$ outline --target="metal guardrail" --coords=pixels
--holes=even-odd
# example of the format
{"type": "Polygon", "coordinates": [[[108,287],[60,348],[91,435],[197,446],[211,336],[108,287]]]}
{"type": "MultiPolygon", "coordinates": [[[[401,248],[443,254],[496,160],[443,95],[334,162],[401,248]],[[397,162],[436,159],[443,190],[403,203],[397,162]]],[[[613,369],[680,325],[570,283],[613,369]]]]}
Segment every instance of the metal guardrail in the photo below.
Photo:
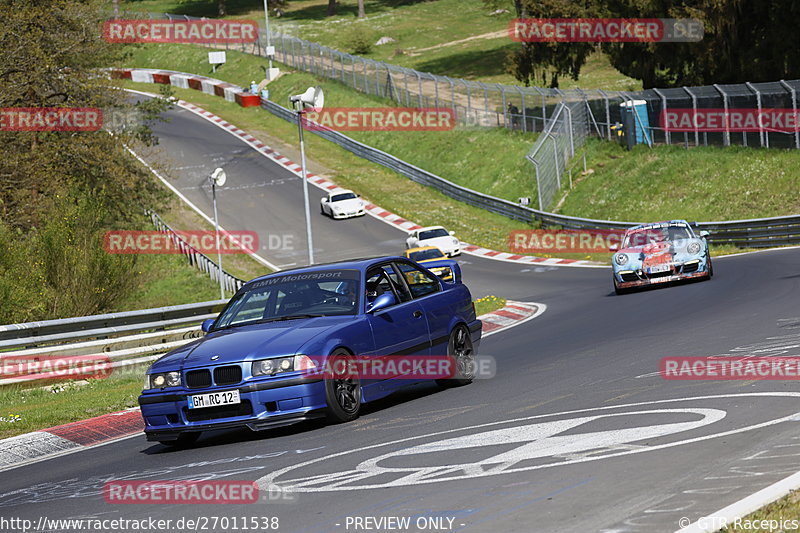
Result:
{"type": "Polygon", "coordinates": [[[208,274],[211,280],[219,283],[219,275],[223,278],[222,282],[225,290],[235,293],[246,281],[232,275],[223,269],[221,270],[217,263],[193,247],[174,230],[161,219],[159,215],[151,211],[145,212],[150,218],[157,230],[162,232],[168,235],[183,256],[187,258],[189,264],[208,274]]]}
{"type": "MultiPolygon", "coordinates": [[[[166,352],[188,343],[202,335],[199,325],[202,320],[216,317],[228,301],[219,300],[126,312],[6,325],[0,327],[0,364],[8,367],[11,372],[20,361],[38,361],[43,364],[47,361],[64,369],[91,358],[101,357],[108,360],[112,369],[148,363],[156,359],[166,352]]],[[[1,373],[0,385],[17,384],[41,380],[53,380],[53,375],[44,370],[38,370],[18,375],[1,373]]]]}
{"type": "Polygon", "coordinates": [[[5,325],[0,325],[0,349],[37,347],[50,343],[88,339],[108,338],[120,334],[157,330],[165,330],[172,326],[179,326],[201,322],[203,318],[209,315],[216,316],[228,300],[215,300],[196,303],[132,311],[5,325]]]}
{"type": "MultiPolygon", "coordinates": [[[[689,146],[711,145],[726,146],[736,145],[800,149],[800,128],[788,128],[784,131],[759,126],[759,130],[746,132],[722,131],[711,132],[693,131],[670,132],[661,125],[661,113],[668,110],[737,109],[791,109],[794,117],[800,108],[797,94],[800,89],[800,80],[782,80],[770,82],[708,85],[704,86],[624,91],[589,89],[562,89],[480,82],[437,75],[354,55],[283,33],[271,31],[271,42],[275,49],[275,59],[293,68],[341,83],[363,93],[391,99],[400,105],[452,109],[458,121],[472,126],[517,128],[534,132],[541,131],[559,103],[568,100],[583,100],[599,136],[612,140],[612,125],[622,121],[625,106],[637,102],[643,103],[641,128],[646,132],[648,142],[689,146]]],[[[257,42],[225,44],[223,48],[266,57],[266,32],[262,27],[257,42]]],[[[133,12],[120,14],[120,18],[148,18],[174,21],[198,19],[187,15],[133,12]]],[[[222,46],[208,45],[214,49],[222,46]]]]}
{"type": "MultiPolygon", "coordinates": [[[[429,186],[456,200],[512,219],[530,223],[536,221],[545,226],[554,226],[566,229],[584,229],[599,228],[603,229],[626,228],[643,222],[599,220],[555,214],[520,205],[510,201],[468,189],[404,161],[392,155],[357,141],[341,133],[322,127],[315,127],[309,131],[344,148],[357,156],[381,165],[423,185],[429,186]]],[[[711,232],[710,241],[715,244],[726,244],[755,248],[800,244],[800,215],[732,221],[698,222],[697,228],[711,232]]],[[[296,113],[271,101],[262,99],[262,108],[276,116],[292,123],[297,124],[296,113]]]]}

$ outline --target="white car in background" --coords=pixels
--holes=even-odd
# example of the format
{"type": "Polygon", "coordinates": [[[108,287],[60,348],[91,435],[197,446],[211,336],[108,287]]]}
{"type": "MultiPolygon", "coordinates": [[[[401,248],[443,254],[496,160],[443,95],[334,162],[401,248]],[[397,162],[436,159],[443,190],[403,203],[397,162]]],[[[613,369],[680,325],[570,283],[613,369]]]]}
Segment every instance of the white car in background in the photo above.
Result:
{"type": "Polygon", "coordinates": [[[330,216],[335,219],[341,219],[365,215],[365,205],[360,196],[349,190],[340,189],[329,193],[328,197],[323,197],[320,202],[321,213],[330,216]]]}
{"type": "Polygon", "coordinates": [[[461,254],[460,241],[454,237],[454,232],[449,232],[441,226],[431,226],[418,229],[410,233],[406,241],[406,248],[429,247],[435,247],[451,257],[461,254]]]}

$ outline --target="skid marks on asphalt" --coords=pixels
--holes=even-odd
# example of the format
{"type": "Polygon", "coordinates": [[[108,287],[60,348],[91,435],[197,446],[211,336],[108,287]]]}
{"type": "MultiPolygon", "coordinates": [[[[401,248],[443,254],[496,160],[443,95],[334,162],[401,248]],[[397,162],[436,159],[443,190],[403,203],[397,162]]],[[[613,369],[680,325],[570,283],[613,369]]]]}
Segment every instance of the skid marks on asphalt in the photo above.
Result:
{"type": "Polygon", "coordinates": [[[351,424],[356,431],[370,431],[378,429],[390,429],[405,428],[423,426],[441,421],[455,416],[459,416],[471,411],[481,408],[483,406],[467,406],[426,412],[417,414],[413,416],[406,416],[394,418],[390,420],[381,421],[368,419],[361,419],[351,424]]]}
{"type": "Polygon", "coordinates": [[[133,480],[191,480],[242,479],[251,473],[274,467],[274,459],[281,457],[288,457],[290,463],[295,461],[294,456],[316,456],[325,446],[314,447],[315,448],[276,451],[267,453],[192,462],[178,465],[160,465],[157,469],[137,470],[93,476],[86,478],[71,478],[40,483],[7,492],[0,493],[0,508],[72,498],[82,498],[102,496],[105,483],[110,481],[133,480]],[[214,469],[223,465],[227,467],[214,469]]]}
{"type": "Polygon", "coordinates": [[[729,504],[742,499],[781,479],[797,472],[797,465],[800,460],[800,437],[792,436],[758,451],[737,458],[729,463],[723,468],[708,474],[690,488],[682,490],[664,498],[656,505],[651,506],[604,531],[626,533],[649,533],[653,531],[670,531],[679,529],[674,517],[685,516],[695,520],[729,504]],[[717,496],[720,503],[709,506],[709,497],[717,496]],[[673,526],[665,529],[665,525],[673,526]]]}

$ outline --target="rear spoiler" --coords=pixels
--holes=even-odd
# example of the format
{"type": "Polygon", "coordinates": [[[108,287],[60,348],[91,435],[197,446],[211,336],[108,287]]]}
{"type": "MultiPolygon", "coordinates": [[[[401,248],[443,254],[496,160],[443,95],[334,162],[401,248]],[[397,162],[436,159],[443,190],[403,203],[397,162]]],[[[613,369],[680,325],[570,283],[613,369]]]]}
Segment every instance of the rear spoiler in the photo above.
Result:
{"type": "Polygon", "coordinates": [[[426,262],[422,266],[430,270],[431,268],[446,267],[450,268],[453,274],[453,280],[451,281],[442,280],[446,283],[462,283],[462,275],[460,266],[457,261],[450,259],[442,259],[442,260],[426,262]]]}

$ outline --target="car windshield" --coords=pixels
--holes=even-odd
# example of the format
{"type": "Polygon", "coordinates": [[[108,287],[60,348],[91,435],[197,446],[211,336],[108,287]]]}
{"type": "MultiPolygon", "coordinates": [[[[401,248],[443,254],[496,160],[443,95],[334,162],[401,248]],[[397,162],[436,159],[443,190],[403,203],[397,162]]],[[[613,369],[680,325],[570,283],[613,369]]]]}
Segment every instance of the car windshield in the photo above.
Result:
{"type": "Polygon", "coordinates": [[[282,275],[255,282],[236,295],[221,314],[214,327],[215,330],[257,323],[324,316],[354,315],[358,312],[360,276],[359,271],[343,270],[329,270],[325,271],[282,275]]]}
{"type": "Polygon", "coordinates": [[[357,197],[354,193],[350,192],[351,193],[343,193],[332,196],[331,201],[332,202],[337,202],[357,198],[357,197]]]}
{"type": "Polygon", "coordinates": [[[444,229],[440,228],[439,229],[435,229],[423,231],[419,232],[419,240],[423,240],[441,237],[446,237],[450,234],[444,229]]]}
{"type": "Polygon", "coordinates": [[[670,242],[679,241],[692,238],[691,230],[686,226],[677,224],[661,227],[647,227],[632,231],[626,234],[622,247],[633,247],[662,242],[670,242]]]}
{"type": "Polygon", "coordinates": [[[409,253],[409,258],[417,262],[427,260],[445,258],[444,254],[438,249],[426,249],[409,253]]]}

